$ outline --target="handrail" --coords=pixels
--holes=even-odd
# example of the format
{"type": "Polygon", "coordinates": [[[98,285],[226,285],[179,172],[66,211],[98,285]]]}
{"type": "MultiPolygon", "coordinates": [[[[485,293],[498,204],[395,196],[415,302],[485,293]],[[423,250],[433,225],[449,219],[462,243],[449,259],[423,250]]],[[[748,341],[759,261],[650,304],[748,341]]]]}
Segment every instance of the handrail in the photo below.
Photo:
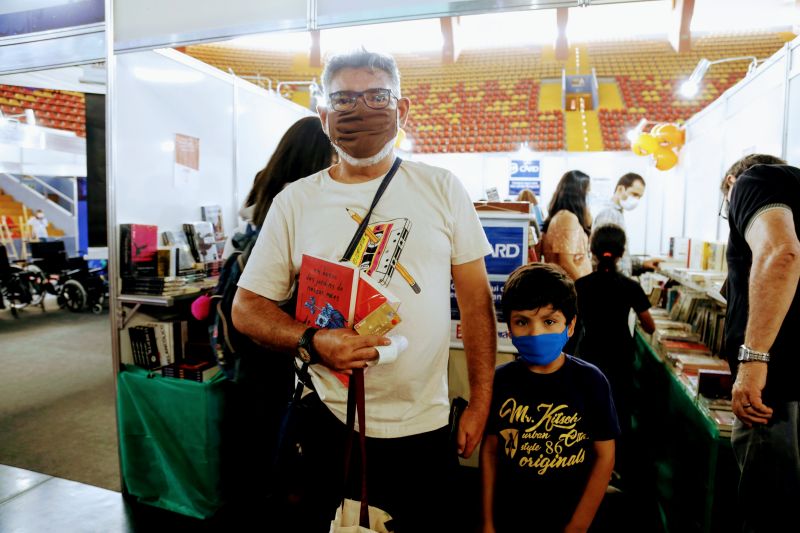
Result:
{"type": "MultiPolygon", "coordinates": [[[[56,203],[51,201],[55,207],[59,208],[71,215],[76,214],[75,207],[75,201],[39,178],[31,175],[24,175],[24,179],[32,180],[46,189],[47,191],[51,191],[61,198],[68,202],[70,209],[66,209],[56,203]]],[[[15,175],[3,172],[3,175],[15,180],[22,185],[25,185],[22,178],[15,175]]],[[[33,191],[41,195],[45,200],[47,196],[34,189],[33,191]]]]}
{"type": "Polygon", "coordinates": [[[304,80],[300,81],[282,81],[277,84],[276,91],[278,95],[281,95],[281,87],[285,85],[287,86],[294,85],[305,85],[309,86],[310,91],[316,88],[318,92],[321,92],[317,83],[316,79],[309,81],[304,80]]]}

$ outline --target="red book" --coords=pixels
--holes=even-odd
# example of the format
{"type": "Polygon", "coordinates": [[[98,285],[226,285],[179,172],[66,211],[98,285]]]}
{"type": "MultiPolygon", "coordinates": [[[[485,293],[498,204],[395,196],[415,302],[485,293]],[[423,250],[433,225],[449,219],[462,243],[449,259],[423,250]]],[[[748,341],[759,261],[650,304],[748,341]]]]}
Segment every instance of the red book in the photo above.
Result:
{"type": "Polygon", "coordinates": [[[155,276],[157,272],[158,229],[156,225],[130,224],[120,224],[121,248],[121,276],[155,276]]]}
{"type": "Polygon", "coordinates": [[[401,321],[397,311],[401,302],[393,294],[364,272],[360,272],[357,297],[355,305],[354,318],[354,329],[361,335],[384,335],[401,321]]]}
{"type": "Polygon", "coordinates": [[[353,326],[354,322],[353,318],[358,287],[359,272],[356,266],[348,262],[336,262],[309,255],[303,255],[298,281],[297,302],[295,313],[296,319],[310,326],[333,329],[353,326]]]}

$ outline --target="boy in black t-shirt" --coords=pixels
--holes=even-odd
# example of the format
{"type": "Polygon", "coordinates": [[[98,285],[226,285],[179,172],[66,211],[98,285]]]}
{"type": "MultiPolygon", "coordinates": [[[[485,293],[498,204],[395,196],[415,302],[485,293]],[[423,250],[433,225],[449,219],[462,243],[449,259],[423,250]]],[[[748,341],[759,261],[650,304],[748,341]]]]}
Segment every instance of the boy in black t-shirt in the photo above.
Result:
{"type": "Polygon", "coordinates": [[[626,239],[625,232],[621,227],[609,224],[596,228],[592,235],[590,247],[597,264],[596,271],[576,281],[579,314],[584,326],[584,333],[578,348],[578,357],[595,365],[603,372],[610,384],[621,430],[621,438],[617,441],[616,464],[617,472],[624,476],[627,466],[628,439],[631,428],[632,396],[634,381],[634,356],[635,344],[629,328],[629,314],[632,308],[639,318],[643,329],[649,333],[654,332],[655,326],[649,311],[651,305],[641,286],[617,270],[617,266],[625,251],[626,239]]]}
{"type": "Polygon", "coordinates": [[[550,264],[532,263],[516,269],[507,279],[502,300],[503,311],[519,358],[498,368],[495,375],[493,397],[480,457],[483,492],[483,532],[542,532],[585,531],[591,523],[604,496],[614,464],[614,440],[620,432],[608,383],[597,367],[561,352],[574,330],[576,313],[576,295],[573,282],[560,267],[550,264]]]}

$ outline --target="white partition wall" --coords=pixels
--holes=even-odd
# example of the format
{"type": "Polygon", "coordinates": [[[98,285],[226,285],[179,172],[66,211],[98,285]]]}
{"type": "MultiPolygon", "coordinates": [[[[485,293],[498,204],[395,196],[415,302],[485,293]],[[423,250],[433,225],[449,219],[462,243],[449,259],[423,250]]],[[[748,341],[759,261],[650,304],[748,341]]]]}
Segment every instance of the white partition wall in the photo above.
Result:
{"type": "Polygon", "coordinates": [[[115,84],[117,95],[115,128],[116,156],[114,163],[116,187],[116,223],[157,224],[160,230],[179,229],[182,223],[201,219],[201,205],[217,204],[222,206],[226,232],[230,233],[236,225],[239,205],[249,191],[255,173],[265,164],[285,130],[295,121],[310,112],[294,104],[172,50],[125,54],[117,57],[115,84]],[[175,146],[176,134],[199,139],[199,169],[195,172],[175,175],[175,146]]]}
{"type": "Polygon", "coordinates": [[[714,102],[687,122],[687,142],[680,153],[680,164],[676,168],[677,178],[674,190],[667,192],[675,207],[665,210],[664,237],[678,236],[721,241],[727,240],[728,224],[717,216],[722,198],[719,186],[725,170],[744,155],[755,153],[764,153],[787,158],[790,164],[800,164],[800,77],[800,39],[795,39],[758,67],[754,73],[727,91],[714,102]],[[683,197],[679,198],[677,181],[682,183],[683,197]],[[677,215],[683,219],[680,228],[676,220],[677,215]]]}

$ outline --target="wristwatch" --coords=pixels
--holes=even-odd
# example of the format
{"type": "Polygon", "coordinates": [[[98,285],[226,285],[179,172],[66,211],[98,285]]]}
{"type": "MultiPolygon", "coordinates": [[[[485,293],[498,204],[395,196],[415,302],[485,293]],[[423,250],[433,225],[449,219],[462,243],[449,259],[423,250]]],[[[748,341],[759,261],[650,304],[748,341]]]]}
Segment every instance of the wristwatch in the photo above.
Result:
{"type": "Polygon", "coordinates": [[[770,359],[770,354],[767,352],[761,352],[753,350],[749,348],[744,344],[740,346],[738,356],[738,361],[743,362],[750,362],[752,361],[769,363],[770,359]]]}
{"type": "Polygon", "coordinates": [[[319,356],[313,347],[313,338],[319,329],[311,327],[306,329],[298,341],[297,348],[298,356],[304,363],[313,364],[319,362],[319,356]]]}

